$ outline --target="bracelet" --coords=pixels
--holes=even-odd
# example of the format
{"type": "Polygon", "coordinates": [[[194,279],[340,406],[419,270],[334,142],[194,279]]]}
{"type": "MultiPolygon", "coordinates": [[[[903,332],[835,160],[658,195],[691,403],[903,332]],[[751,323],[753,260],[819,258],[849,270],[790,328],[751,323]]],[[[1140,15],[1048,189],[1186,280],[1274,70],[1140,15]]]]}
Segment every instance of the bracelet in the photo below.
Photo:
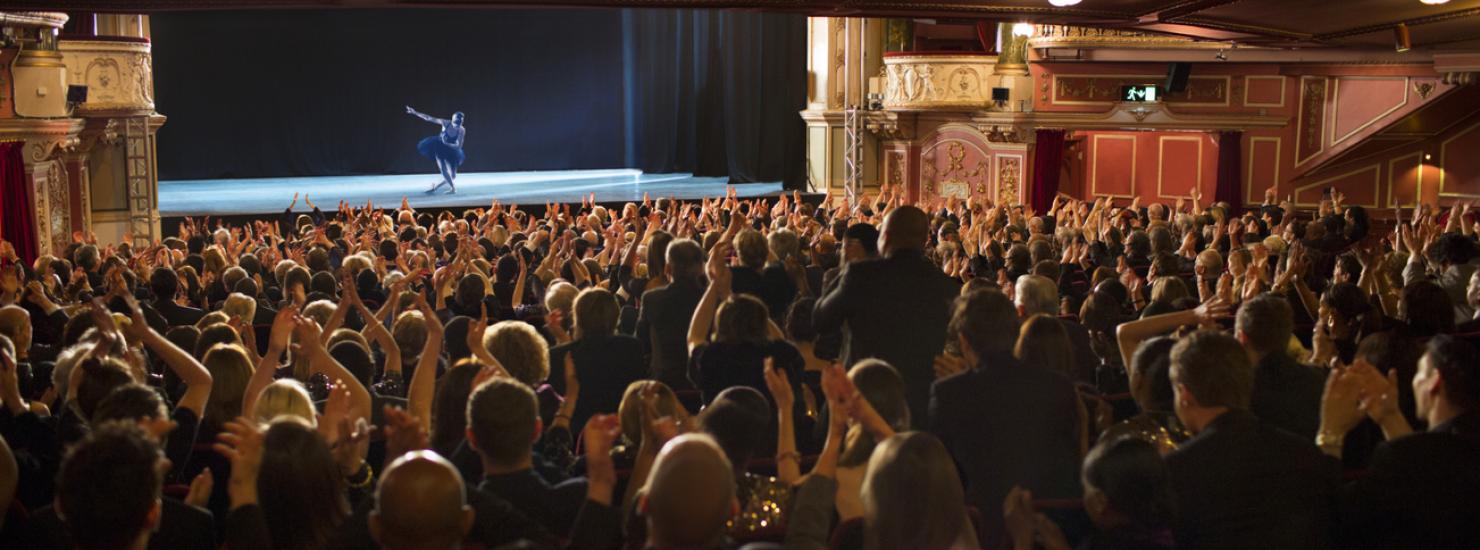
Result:
{"type": "Polygon", "coordinates": [[[795,461],[799,463],[801,462],[801,456],[799,453],[792,451],[794,452],[788,452],[778,453],[775,458],[778,463],[782,462],[789,459],[795,461]]]}
{"type": "Polygon", "coordinates": [[[346,480],[351,488],[356,489],[365,489],[370,486],[374,478],[374,474],[373,467],[367,462],[362,460],[360,468],[352,475],[346,476],[346,480]],[[361,477],[364,479],[356,479],[361,477]]]}

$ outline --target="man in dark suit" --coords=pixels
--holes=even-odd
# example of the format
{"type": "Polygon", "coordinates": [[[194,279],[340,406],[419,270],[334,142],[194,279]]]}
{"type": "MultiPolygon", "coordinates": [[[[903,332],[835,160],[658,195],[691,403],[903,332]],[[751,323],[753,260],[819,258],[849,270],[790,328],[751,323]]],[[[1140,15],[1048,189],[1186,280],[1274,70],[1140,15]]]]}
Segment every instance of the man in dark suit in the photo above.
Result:
{"type": "Polygon", "coordinates": [[[1397,406],[1396,376],[1386,380],[1370,366],[1358,364],[1351,369],[1334,373],[1323,400],[1322,426],[1316,443],[1329,455],[1340,458],[1345,435],[1365,417],[1371,416],[1391,439],[1375,450],[1367,472],[1343,489],[1339,496],[1340,536],[1344,548],[1480,548],[1480,530],[1474,528],[1480,506],[1480,420],[1480,354],[1467,342],[1442,334],[1430,340],[1412,383],[1417,412],[1431,428],[1426,432],[1403,435],[1411,429],[1397,406]],[[1364,412],[1359,401],[1363,393],[1383,396],[1380,400],[1389,406],[1370,407],[1364,412]]]}
{"type": "Polygon", "coordinates": [[[984,517],[999,517],[1003,500],[1014,484],[1030,490],[1037,498],[1074,498],[1079,496],[1079,426],[1077,396],[1072,382],[1060,373],[1020,363],[1011,353],[1020,327],[1016,310],[1008,298],[997,290],[979,290],[966,295],[957,306],[951,323],[964,357],[974,368],[938,381],[932,386],[929,410],[929,431],[939,437],[956,459],[965,482],[967,502],[981,510],[984,517]]]}
{"type": "Polygon", "coordinates": [[[24,548],[125,548],[144,543],[148,548],[193,549],[208,550],[216,547],[211,513],[162,495],[163,470],[159,466],[165,455],[148,434],[132,422],[114,422],[95,429],[67,454],[58,477],[56,507],[48,506],[38,511],[24,548]]]}
{"type": "Polygon", "coordinates": [[[1235,334],[1256,364],[1254,382],[1249,409],[1256,416],[1275,427],[1286,430],[1308,441],[1314,438],[1320,421],[1320,398],[1326,378],[1318,369],[1298,363],[1287,351],[1293,331],[1293,313],[1290,304],[1282,297],[1271,294],[1264,294],[1246,302],[1240,307],[1236,317],[1235,334]]]}
{"type": "MultiPolygon", "coordinates": [[[[872,224],[858,223],[845,228],[841,250],[841,260],[844,265],[878,258],[879,232],[872,224]]],[[[836,360],[842,356],[842,350],[846,345],[846,334],[840,326],[831,330],[817,330],[818,336],[814,352],[820,359],[836,360]]],[[[823,272],[819,289],[818,296],[826,296],[836,289],[843,269],[843,265],[837,265],[823,272]]]]}
{"type": "Polygon", "coordinates": [[[570,397],[566,383],[567,356],[571,357],[571,366],[576,370],[579,387],[579,397],[569,420],[572,426],[583,426],[593,414],[618,410],[626,390],[631,383],[648,377],[648,368],[644,361],[641,342],[633,336],[616,333],[620,306],[612,292],[599,288],[588,288],[579,294],[572,307],[576,340],[549,349],[550,373],[548,380],[552,388],[563,396],[570,397]]]}
{"type": "Polygon", "coordinates": [[[1197,434],[1166,457],[1178,505],[1179,516],[1175,533],[1178,548],[1200,549],[1298,548],[1317,549],[1328,547],[1336,467],[1310,443],[1256,417],[1246,409],[1257,377],[1242,346],[1233,337],[1214,331],[1200,331],[1182,339],[1171,351],[1171,373],[1176,414],[1189,431],[1197,434]]]}
{"type": "Polygon", "coordinates": [[[704,252],[698,243],[688,238],[671,242],[667,250],[665,270],[671,282],[666,286],[650,290],[643,294],[637,322],[636,335],[650,354],[650,374],[673,389],[687,389],[693,387],[687,376],[688,357],[687,334],[695,310],[705,290],[703,275],[704,252]]]}
{"type": "Polygon", "coordinates": [[[879,240],[882,259],[849,264],[840,276],[837,286],[819,300],[814,311],[814,329],[824,332],[842,327],[847,337],[842,356],[844,364],[850,365],[865,358],[879,358],[893,365],[904,378],[914,426],[924,427],[931,383],[934,379],[933,358],[943,350],[951,300],[957,295],[959,285],[924,257],[924,248],[929,235],[929,220],[924,212],[912,206],[903,206],[887,214],[879,240]]]}
{"type": "Polygon", "coordinates": [[[151,309],[158,313],[167,327],[187,325],[194,325],[205,313],[199,309],[178,305],[174,300],[178,290],[179,283],[176,272],[168,267],[161,266],[153,271],[150,277],[150,289],[155,299],[151,304],[151,309]]]}
{"type": "Polygon", "coordinates": [[[508,379],[497,378],[476,389],[470,397],[467,409],[468,423],[467,444],[475,450],[482,463],[483,480],[478,487],[480,491],[504,499],[552,533],[568,533],[586,496],[587,483],[583,477],[553,483],[534,468],[533,443],[543,428],[534,392],[522,383],[508,379]]]}

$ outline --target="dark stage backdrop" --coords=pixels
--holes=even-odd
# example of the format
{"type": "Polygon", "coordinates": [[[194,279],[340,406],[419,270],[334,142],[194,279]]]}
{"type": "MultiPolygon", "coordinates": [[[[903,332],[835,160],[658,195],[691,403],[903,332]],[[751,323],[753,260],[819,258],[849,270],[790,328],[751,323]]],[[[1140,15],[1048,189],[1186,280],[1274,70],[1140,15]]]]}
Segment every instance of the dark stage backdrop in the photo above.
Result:
{"type": "Polygon", "coordinates": [[[804,127],[797,113],[805,106],[805,18],[793,15],[691,10],[398,10],[161,12],[151,17],[157,108],[170,119],[159,134],[159,168],[162,179],[229,178],[435,172],[435,166],[416,152],[415,142],[439,129],[404,113],[405,104],[442,118],[458,110],[467,113],[466,171],[556,170],[631,167],[650,172],[691,172],[703,176],[729,176],[735,181],[784,181],[799,186],[804,174],[804,127]]]}

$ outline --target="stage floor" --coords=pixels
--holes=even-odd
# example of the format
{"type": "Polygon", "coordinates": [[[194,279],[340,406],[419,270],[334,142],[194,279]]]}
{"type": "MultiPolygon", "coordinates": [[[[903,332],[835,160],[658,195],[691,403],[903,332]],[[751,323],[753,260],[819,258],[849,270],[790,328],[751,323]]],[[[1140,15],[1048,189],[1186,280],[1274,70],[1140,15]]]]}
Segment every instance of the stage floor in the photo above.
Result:
{"type": "MultiPolygon", "coordinates": [[[[689,174],[645,174],[638,170],[599,170],[474,173],[458,174],[456,194],[445,194],[446,186],[433,196],[422,193],[441,178],[435,174],[160,181],[159,187],[159,206],[162,217],[216,215],[268,214],[280,212],[291,203],[294,193],[306,193],[321,209],[332,211],[340,199],[359,206],[369,200],[388,208],[396,207],[405,196],[413,207],[441,208],[487,206],[496,198],[505,204],[517,203],[527,205],[549,202],[580,202],[582,197],[594,192],[599,203],[639,201],[646,192],[654,198],[672,196],[687,200],[723,195],[729,179],[721,177],[695,177],[689,174]]],[[[744,197],[772,195],[783,191],[780,183],[737,184],[737,193],[744,197]]],[[[301,200],[297,209],[305,208],[301,200]]]]}

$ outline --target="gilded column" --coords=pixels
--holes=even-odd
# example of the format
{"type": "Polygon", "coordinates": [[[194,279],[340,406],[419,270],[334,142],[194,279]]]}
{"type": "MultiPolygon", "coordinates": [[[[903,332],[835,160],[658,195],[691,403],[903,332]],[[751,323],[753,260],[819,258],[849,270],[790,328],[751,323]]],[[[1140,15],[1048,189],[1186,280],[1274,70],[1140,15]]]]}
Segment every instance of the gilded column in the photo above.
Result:
{"type": "Polygon", "coordinates": [[[115,242],[131,234],[136,245],[145,245],[160,237],[157,203],[156,132],[166,119],[154,110],[151,45],[148,40],[148,16],[125,14],[100,14],[95,16],[96,35],[62,36],[60,48],[66,62],[68,84],[88,87],[87,101],[76,106],[76,113],[88,121],[82,154],[85,159],[101,158],[103,163],[95,171],[87,170],[73,176],[82,186],[88,223],[104,242],[115,242]],[[121,158],[121,163],[110,165],[107,160],[121,158]]]}
{"type": "MultiPolygon", "coordinates": [[[[808,20],[808,58],[809,84],[807,109],[800,113],[807,126],[807,168],[809,188],[816,193],[831,188],[840,196],[844,177],[844,110],[851,105],[863,105],[866,101],[868,78],[881,72],[886,21],[878,19],[846,18],[813,17],[808,20]]],[[[878,186],[880,171],[878,142],[873,136],[865,136],[863,181],[866,187],[878,186]]]]}

